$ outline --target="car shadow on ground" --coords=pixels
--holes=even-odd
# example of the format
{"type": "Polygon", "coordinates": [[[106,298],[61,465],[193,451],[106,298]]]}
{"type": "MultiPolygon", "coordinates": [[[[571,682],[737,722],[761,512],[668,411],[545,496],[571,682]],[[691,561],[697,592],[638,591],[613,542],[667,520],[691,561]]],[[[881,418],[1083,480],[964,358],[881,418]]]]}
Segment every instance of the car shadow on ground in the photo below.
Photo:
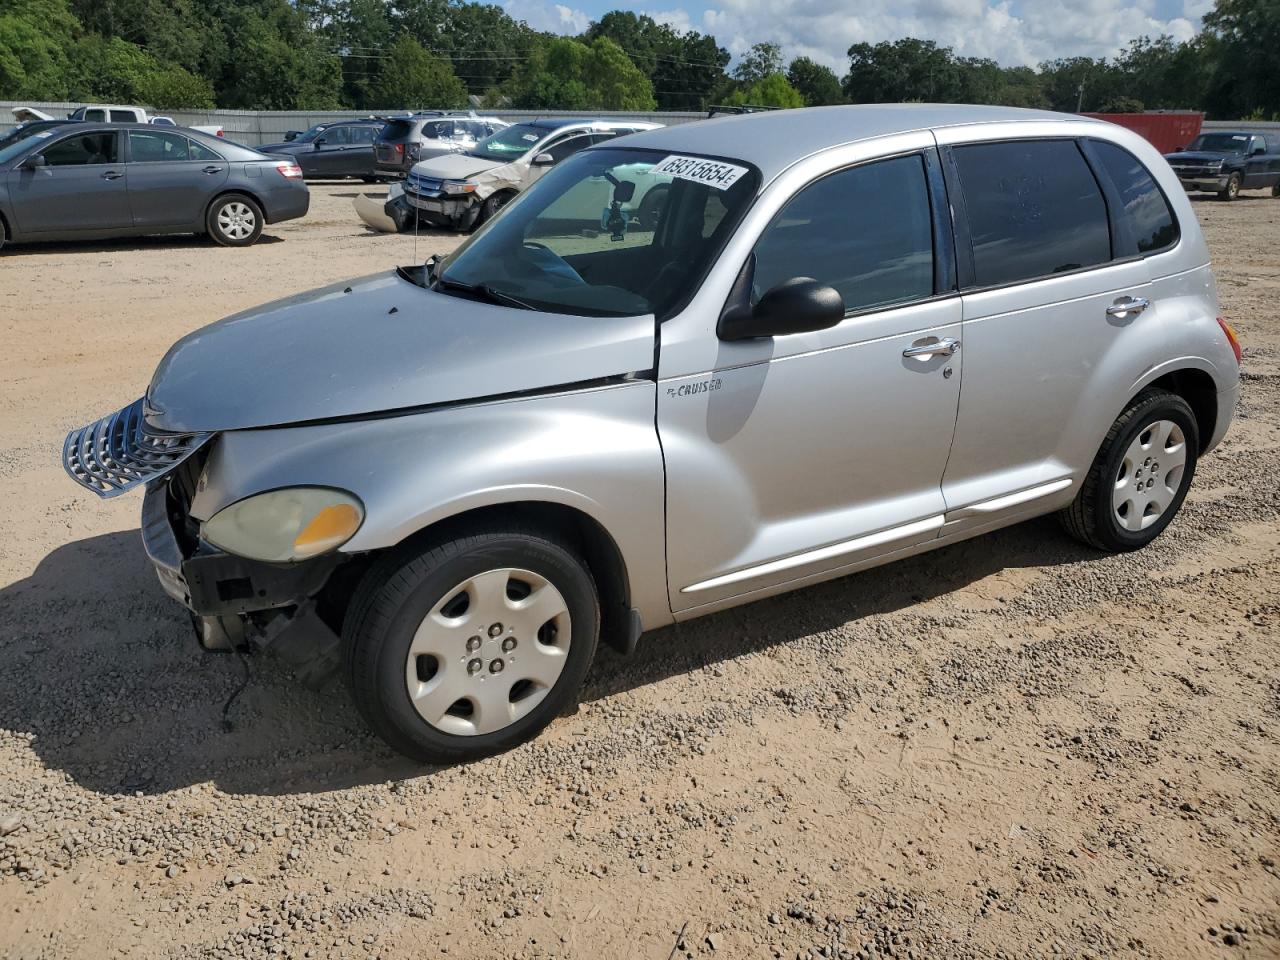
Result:
{"type": "MultiPolygon", "coordinates": [[[[222,247],[203,234],[163,234],[150,236],[117,238],[101,240],[82,240],[46,241],[29,243],[18,241],[4,246],[4,259],[10,259],[26,255],[46,255],[76,253],[124,253],[163,249],[200,248],[212,251],[223,249],[228,250],[249,248],[222,247]]],[[[263,233],[252,246],[275,244],[285,242],[283,237],[263,233]]]]}
{"type": "MultiPolygon", "coordinates": [[[[223,728],[224,707],[245,679],[245,663],[231,654],[209,654],[198,649],[184,611],[163,594],[143,552],[137,529],[85,539],[55,549],[26,578],[0,590],[0,728],[28,741],[45,766],[64,772],[84,788],[101,793],[160,793],[209,781],[230,793],[269,795],[328,791],[355,785],[431,775],[433,770],[399,758],[367,732],[340,681],[317,692],[305,689],[272,656],[248,657],[249,682],[230,707],[231,729],[223,728]]],[[[953,591],[1005,568],[1088,562],[1101,556],[1067,539],[1051,520],[1040,520],[848,577],[649,633],[629,658],[602,647],[582,697],[589,702],[872,616],[896,611],[953,591]]]]}

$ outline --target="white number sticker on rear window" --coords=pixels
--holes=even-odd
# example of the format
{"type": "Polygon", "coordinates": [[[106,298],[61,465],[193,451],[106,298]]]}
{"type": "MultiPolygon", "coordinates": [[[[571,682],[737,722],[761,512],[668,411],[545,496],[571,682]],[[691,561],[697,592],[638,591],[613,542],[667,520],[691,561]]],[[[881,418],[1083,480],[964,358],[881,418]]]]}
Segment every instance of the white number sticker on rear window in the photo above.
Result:
{"type": "Polygon", "coordinates": [[[747,168],[704,158],[673,155],[666,157],[649,172],[655,175],[667,175],[696,182],[722,190],[726,189],[748,172],[747,168]]]}

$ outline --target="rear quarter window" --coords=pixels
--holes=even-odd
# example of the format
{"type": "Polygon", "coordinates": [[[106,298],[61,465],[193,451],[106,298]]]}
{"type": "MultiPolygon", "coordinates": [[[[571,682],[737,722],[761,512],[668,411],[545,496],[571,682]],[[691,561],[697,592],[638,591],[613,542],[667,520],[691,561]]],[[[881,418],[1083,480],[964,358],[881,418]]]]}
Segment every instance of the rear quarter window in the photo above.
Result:
{"type": "Polygon", "coordinates": [[[1140,253],[1153,253],[1170,247],[1177,242],[1179,235],[1177,223],[1165,197],[1149,172],[1140,161],[1126,150],[1112,143],[1094,140],[1090,145],[1104,172],[1111,180],[1119,193],[1122,206],[1121,212],[1140,253]]]}
{"type": "Polygon", "coordinates": [[[1103,193],[1074,140],[1044,140],[972,144],[952,148],[962,187],[972,243],[976,284],[982,288],[1041,278],[1107,263],[1111,258],[1110,230],[1103,193]]]}

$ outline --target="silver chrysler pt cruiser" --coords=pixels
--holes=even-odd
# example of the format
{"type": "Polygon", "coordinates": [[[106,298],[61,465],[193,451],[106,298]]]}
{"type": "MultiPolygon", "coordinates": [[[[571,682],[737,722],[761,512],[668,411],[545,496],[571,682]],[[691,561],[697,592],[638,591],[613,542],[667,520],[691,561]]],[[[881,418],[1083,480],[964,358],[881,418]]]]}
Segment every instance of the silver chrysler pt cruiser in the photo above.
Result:
{"type": "Polygon", "coordinates": [[[1167,164],[1144,139],[1113,125],[1059,114],[988,107],[883,104],[796,110],[718,119],[647,132],[586,149],[559,165],[447,258],[303,294],[225,319],[183,338],[166,354],[143,398],[66,438],[63,463],[77,481],[106,497],[145,484],[142,535],[165,591],[189,608],[206,647],[302,638],[342,667],[357,707],[390,746],[420,760],[457,762],[526,741],[574,701],[600,640],[630,651],[643,631],[853,572],[1055,511],[1070,533],[1099,550],[1134,550],[1153,540],[1176,516],[1201,456],[1223,438],[1238,396],[1239,344],[1217,309],[1207,250],[1188,200],[1167,164]]]}

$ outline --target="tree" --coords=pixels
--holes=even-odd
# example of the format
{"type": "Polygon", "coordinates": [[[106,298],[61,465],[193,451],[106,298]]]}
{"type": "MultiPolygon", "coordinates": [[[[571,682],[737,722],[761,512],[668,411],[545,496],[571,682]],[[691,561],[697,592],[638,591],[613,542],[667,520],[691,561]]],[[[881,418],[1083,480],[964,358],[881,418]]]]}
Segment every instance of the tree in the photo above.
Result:
{"type": "Polygon", "coordinates": [[[215,106],[214,92],[211,84],[203,77],[194,75],[178,65],[166,65],[151,71],[140,78],[136,87],[137,99],[142,103],[159,109],[207,109],[215,106]]]}
{"type": "Polygon", "coordinates": [[[843,92],[836,74],[830,68],[819,64],[807,57],[799,57],[793,60],[787,72],[787,77],[789,84],[799,92],[808,106],[830,105],[844,102],[843,92]]]}
{"type": "Polygon", "coordinates": [[[528,60],[517,69],[506,89],[510,101],[516,108],[581,110],[600,109],[634,111],[654,110],[656,106],[650,82],[613,40],[600,36],[589,44],[569,38],[549,38],[537,45],[528,60]]]}
{"type": "Polygon", "coordinates": [[[934,42],[904,37],[898,41],[875,44],[859,43],[849,47],[850,69],[843,82],[844,93],[851,102],[861,103],[904,102],[910,101],[957,102],[961,99],[960,71],[950,48],[940,47],[934,42]]]}
{"type": "Polygon", "coordinates": [[[1174,109],[1203,104],[1209,83],[1211,67],[1204,39],[1197,38],[1183,44],[1166,35],[1155,38],[1141,37],[1133,40],[1114,61],[1114,67],[1122,79],[1123,90],[1152,109],[1174,109]]]}
{"type": "Polygon", "coordinates": [[[0,13],[0,96],[17,99],[50,99],[68,96],[69,51],[73,36],[79,29],[78,21],[59,0],[23,0],[23,2],[7,2],[0,13]]]}
{"type": "Polygon", "coordinates": [[[406,33],[402,33],[393,42],[377,74],[371,82],[368,95],[371,107],[384,109],[421,108],[451,109],[463,106],[466,102],[466,89],[446,61],[427,53],[419,43],[406,33]]]}
{"type": "Polygon", "coordinates": [[[615,42],[650,80],[658,107],[665,110],[699,110],[705,108],[715,92],[725,84],[725,68],[731,59],[728,51],[718,45],[713,37],[693,31],[679,32],[665,24],[659,24],[651,16],[625,11],[610,11],[589,27],[584,36],[589,41],[605,36],[615,42]]]}
{"type": "Polygon", "coordinates": [[[797,108],[806,106],[804,98],[788,81],[782,73],[772,73],[747,86],[740,87],[725,98],[728,105],[745,105],[768,106],[783,108],[797,108]]]}
{"type": "Polygon", "coordinates": [[[780,45],[774,42],[761,42],[753,45],[732,72],[735,80],[748,87],[761,81],[771,75],[782,73],[782,54],[780,45]]]}
{"type": "Polygon", "coordinates": [[[1214,10],[1203,17],[1204,27],[1210,42],[1208,49],[1212,67],[1205,103],[1216,116],[1261,116],[1280,118],[1280,0],[1217,0],[1214,10]]]}
{"type": "Polygon", "coordinates": [[[428,51],[449,61],[470,93],[481,94],[506,82],[539,41],[539,35],[524,23],[514,19],[501,7],[493,4],[460,2],[456,0],[403,0],[389,6],[392,25],[407,31],[428,51]]]}

